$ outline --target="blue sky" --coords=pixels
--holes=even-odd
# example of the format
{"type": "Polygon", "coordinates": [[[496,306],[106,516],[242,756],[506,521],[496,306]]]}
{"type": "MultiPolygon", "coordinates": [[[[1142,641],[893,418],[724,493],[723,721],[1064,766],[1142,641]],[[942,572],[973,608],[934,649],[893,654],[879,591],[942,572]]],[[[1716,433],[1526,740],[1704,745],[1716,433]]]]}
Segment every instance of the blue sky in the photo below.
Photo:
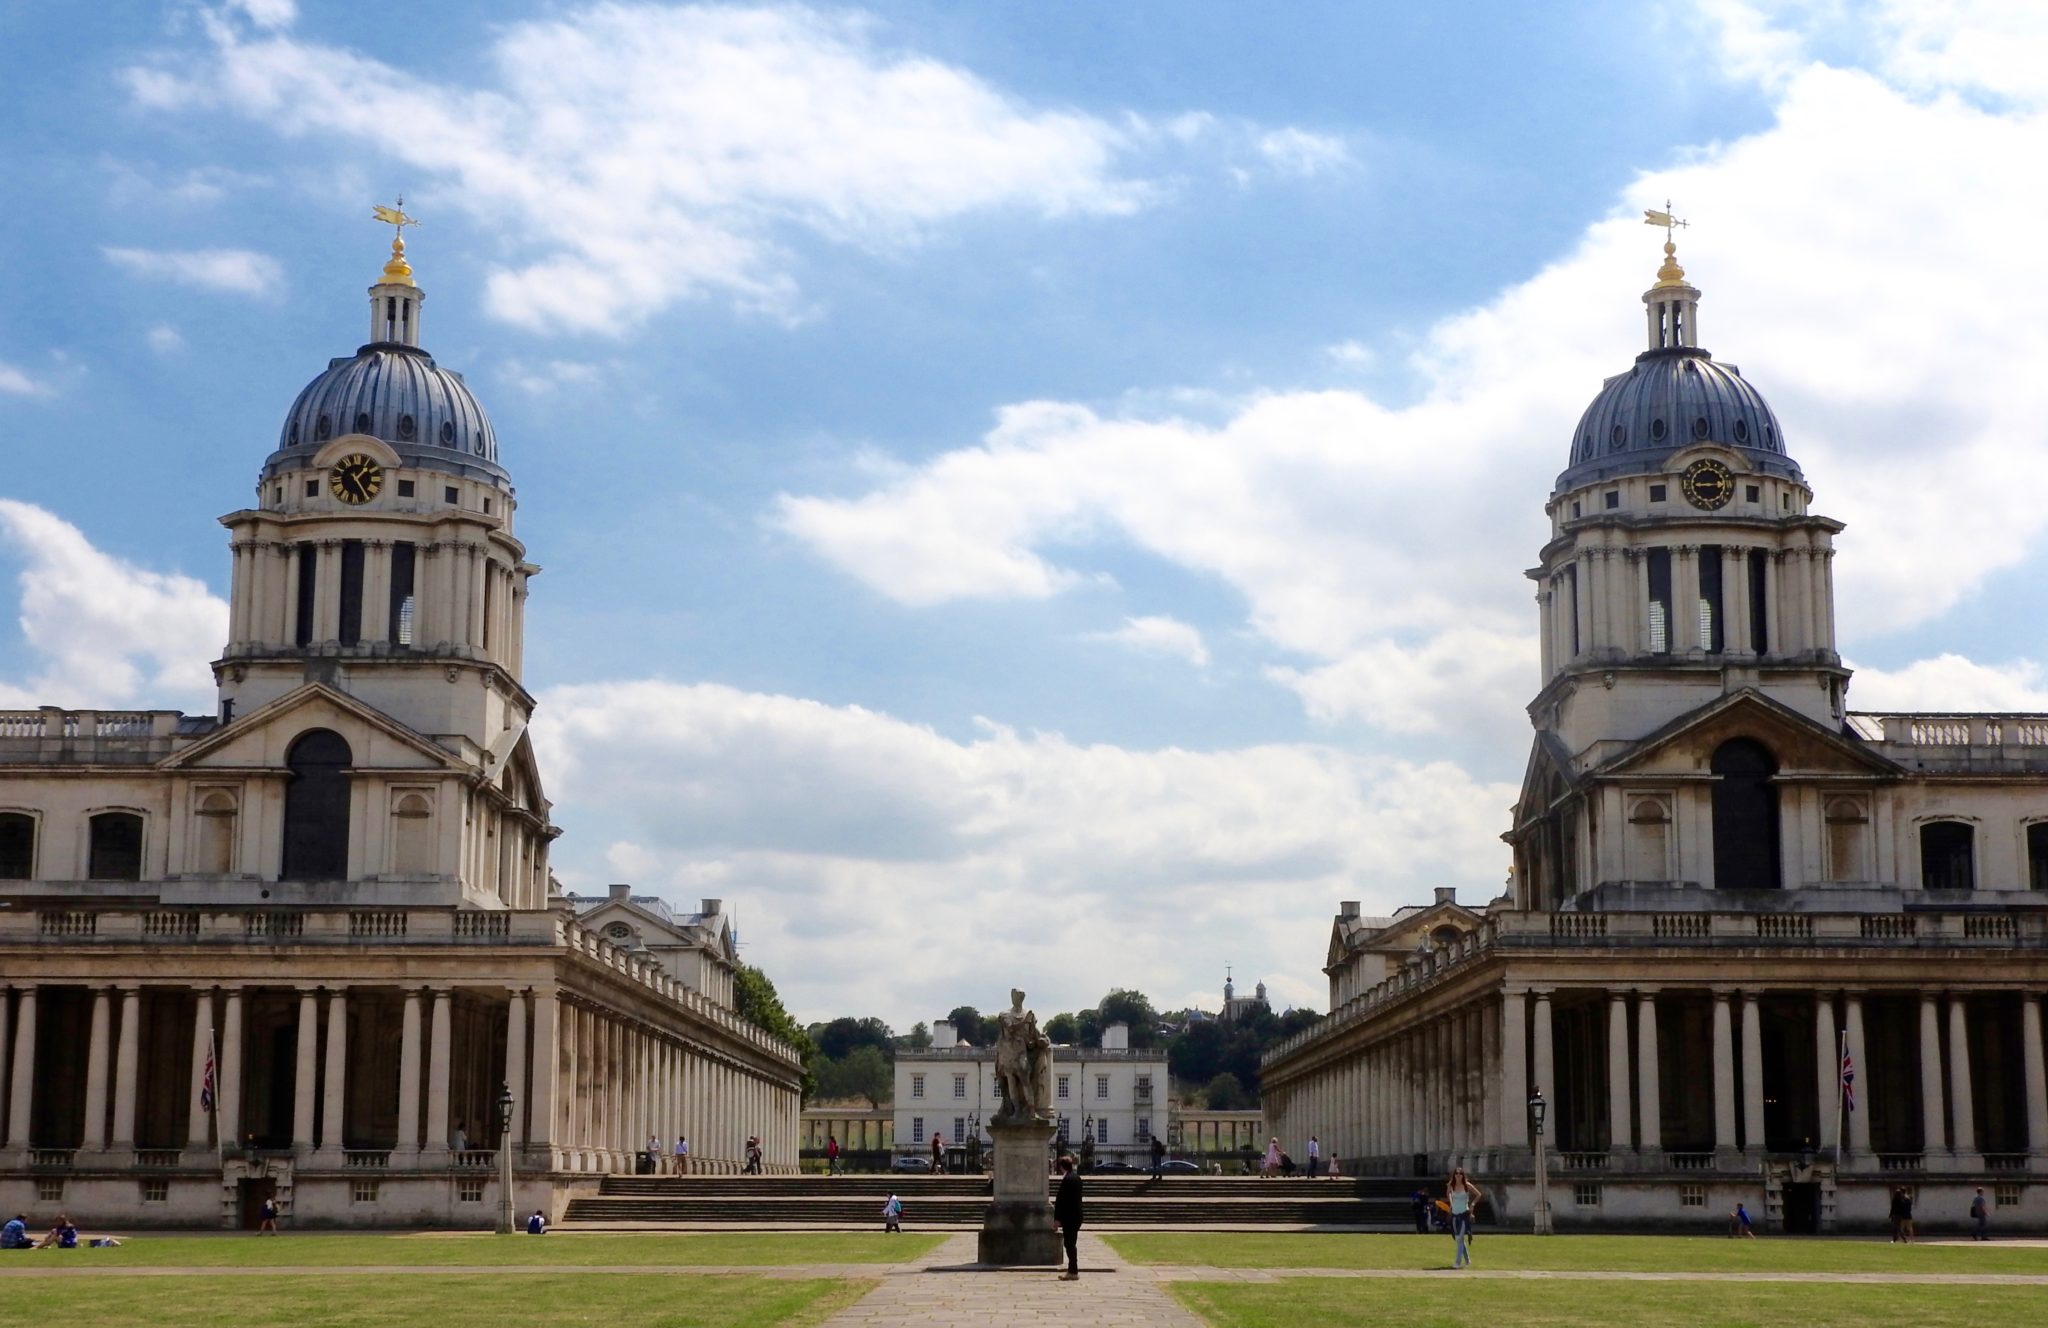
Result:
{"type": "Polygon", "coordinates": [[[735,900],[750,948],[804,1017],[876,1013],[902,1024],[1024,984],[1042,1008],[1069,1008],[1129,984],[1167,1005],[1209,999],[1227,961],[1287,1001],[1320,1006],[1322,934],[1340,897],[1388,910],[1445,883],[1490,898],[1507,866],[1497,837],[1525,754],[1536,628],[1524,581],[1578,410],[1635,353],[1659,236],[1635,219],[1669,195],[1694,222],[1680,254],[1705,294],[1702,341],[1771,397],[1825,512],[1850,521],[1836,570],[1856,707],[2048,708],[2037,633],[2047,457],[2037,245],[2048,34],[2023,8],[1713,1],[1579,5],[889,4],[803,8],[158,1],[0,10],[0,146],[13,198],[0,256],[16,290],[0,318],[0,593],[0,701],[206,708],[228,565],[216,515],[241,505],[297,388],[361,337],[361,292],[383,257],[369,202],[407,196],[429,348],[479,390],[520,490],[519,531],[538,563],[527,654],[564,882],[735,900]]]}

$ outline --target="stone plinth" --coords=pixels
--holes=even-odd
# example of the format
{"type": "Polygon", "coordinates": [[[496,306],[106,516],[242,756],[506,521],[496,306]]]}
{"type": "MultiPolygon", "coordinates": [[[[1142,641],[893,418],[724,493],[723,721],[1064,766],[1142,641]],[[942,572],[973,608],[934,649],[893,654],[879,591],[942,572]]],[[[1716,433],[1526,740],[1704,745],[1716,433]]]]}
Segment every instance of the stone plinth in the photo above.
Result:
{"type": "Polygon", "coordinates": [[[978,1240],[978,1262],[989,1265],[1055,1265],[1063,1262],[1063,1250],[1053,1220],[1048,1194],[1049,1145],[1056,1126],[1050,1121],[1033,1120],[988,1126],[993,1141],[993,1199],[978,1240]]]}

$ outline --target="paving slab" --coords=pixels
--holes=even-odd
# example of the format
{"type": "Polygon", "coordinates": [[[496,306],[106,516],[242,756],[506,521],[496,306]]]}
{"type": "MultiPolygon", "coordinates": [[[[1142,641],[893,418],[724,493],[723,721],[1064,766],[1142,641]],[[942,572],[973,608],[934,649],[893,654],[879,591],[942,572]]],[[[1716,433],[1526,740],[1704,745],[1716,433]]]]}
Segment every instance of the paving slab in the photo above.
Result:
{"type": "Polygon", "coordinates": [[[975,1264],[975,1238],[967,1233],[950,1237],[931,1255],[912,1265],[890,1266],[881,1273],[877,1287],[857,1303],[827,1321],[827,1328],[952,1328],[980,1328],[991,1323],[1072,1325],[1076,1328],[1202,1328],[1202,1322],[1166,1292],[1163,1279],[1136,1275],[1101,1239],[1084,1230],[1079,1242],[1081,1278],[1073,1282],[1060,1281],[1058,1268],[991,1268],[975,1264]]]}

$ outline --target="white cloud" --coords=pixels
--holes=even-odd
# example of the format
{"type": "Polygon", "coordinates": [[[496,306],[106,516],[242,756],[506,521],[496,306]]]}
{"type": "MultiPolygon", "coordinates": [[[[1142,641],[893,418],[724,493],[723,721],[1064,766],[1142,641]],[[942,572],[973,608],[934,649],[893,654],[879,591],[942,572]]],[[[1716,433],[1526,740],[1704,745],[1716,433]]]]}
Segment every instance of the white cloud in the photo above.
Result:
{"type": "Polygon", "coordinates": [[[227,7],[244,15],[252,26],[260,30],[277,30],[290,27],[297,19],[297,9],[296,0],[226,0],[227,7]]]}
{"type": "Polygon", "coordinates": [[[282,284],[283,271],[276,259],[264,254],[242,249],[163,251],[107,246],[101,250],[108,261],[139,276],[196,288],[245,294],[275,294],[282,284]]]}
{"type": "MultiPolygon", "coordinates": [[[[557,861],[566,882],[597,884],[578,870],[601,855],[577,845],[603,841],[602,870],[633,869],[636,885],[685,903],[717,893],[741,908],[751,953],[804,1016],[844,1013],[847,991],[866,990],[880,1014],[905,1023],[1018,983],[1041,1011],[1091,1003],[1112,985],[1135,985],[1171,1001],[1192,972],[1230,959],[1242,973],[1299,971],[1301,948],[1342,896],[1390,908],[1441,884],[1462,884],[1467,899],[1491,897],[1505,873],[1506,853],[1495,836],[1513,787],[1477,784],[1455,766],[1360,756],[1317,745],[1268,745],[1214,752],[1084,745],[989,724],[964,743],[877,712],[714,686],[645,681],[548,689],[535,728],[565,837],[557,861]],[[1213,936],[1229,936],[1229,952],[1191,953],[1213,936]],[[973,945],[934,945],[935,935],[972,935],[973,945]]],[[[1323,997],[1312,979],[1283,988],[1290,998],[1321,1006],[1323,997]]]]}
{"type": "Polygon", "coordinates": [[[1506,746],[1509,734],[1521,731],[1499,727],[1541,684],[1536,636],[1452,627],[1413,646],[1390,640],[1371,641],[1312,671],[1276,666],[1267,675],[1296,692],[1310,716],[1323,721],[1357,720],[1396,734],[1438,733],[1457,727],[1464,735],[1506,746]]]}
{"type": "Polygon", "coordinates": [[[1199,668],[1208,665],[1210,656],[1200,631],[1191,625],[1169,616],[1126,617],[1124,626],[1114,631],[1097,634],[1095,638],[1116,643],[1134,651],[1167,655],[1182,659],[1199,668]]]}
{"type": "Polygon", "coordinates": [[[544,396],[565,388],[590,386],[602,381],[605,372],[603,366],[593,363],[558,359],[534,362],[513,359],[505,362],[500,371],[507,382],[530,395],[544,396]]]}
{"type": "Polygon", "coordinates": [[[1268,163],[1283,174],[1308,177],[1343,168],[1352,162],[1347,144],[1340,138],[1289,127],[1263,132],[1256,141],[1257,150],[1268,163]]]}
{"type": "Polygon", "coordinates": [[[31,375],[25,370],[0,360],[0,394],[28,397],[41,397],[51,395],[54,389],[46,382],[31,375]]]}
{"type": "Polygon", "coordinates": [[[808,10],[606,4],[503,26],[484,62],[489,75],[475,87],[433,82],[375,59],[276,30],[251,32],[217,12],[203,25],[208,42],[127,71],[130,95],[150,110],[227,111],[291,135],[333,136],[404,164],[423,180],[422,206],[461,207],[513,231],[514,260],[490,279],[492,310],[515,323],[618,332],[683,297],[709,292],[787,317],[803,309],[779,234],[791,227],[875,250],[913,242],[929,227],[972,212],[1017,211],[1046,216],[1131,213],[1153,196],[1153,187],[1118,168],[1135,143],[1153,136],[1082,113],[1030,106],[975,75],[892,43],[869,17],[808,10]]]}
{"type": "Polygon", "coordinates": [[[1941,712],[1969,711],[2048,713],[2048,671],[2032,660],[2022,659],[1987,665],[1950,652],[1890,671],[1857,666],[1850,687],[1850,707],[1858,711],[1941,712]]]}
{"type": "Polygon", "coordinates": [[[212,710],[212,683],[208,664],[226,640],[228,606],[195,578],[146,570],[97,550],[79,529],[37,505],[0,498],[0,536],[19,562],[20,629],[42,668],[35,678],[3,686],[15,704],[184,706],[202,713],[212,710]]]}
{"type": "Polygon", "coordinates": [[[145,334],[145,340],[149,348],[154,352],[161,355],[173,354],[183,349],[185,345],[185,340],[182,334],[175,326],[168,324],[159,324],[150,328],[145,334]]]}
{"type": "Polygon", "coordinates": [[[1325,356],[1336,365],[1351,369],[1366,369],[1376,366],[1379,356],[1371,347],[1355,339],[1351,339],[1327,346],[1324,351],[1325,356]]]}

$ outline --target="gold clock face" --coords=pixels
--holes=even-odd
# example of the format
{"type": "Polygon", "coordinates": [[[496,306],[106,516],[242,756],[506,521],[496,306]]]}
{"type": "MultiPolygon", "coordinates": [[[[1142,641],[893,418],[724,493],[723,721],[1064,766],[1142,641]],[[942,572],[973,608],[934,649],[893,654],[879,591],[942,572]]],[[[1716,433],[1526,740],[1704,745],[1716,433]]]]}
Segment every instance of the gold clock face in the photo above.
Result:
{"type": "Polygon", "coordinates": [[[373,459],[362,454],[352,454],[338,462],[333,469],[330,482],[331,492],[342,501],[354,505],[366,503],[378,495],[383,483],[382,467],[373,459]]]}
{"type": "Polygon", "coordinates": [[[1694,462],[1685,469],[1680,480],[1682,492],[1693,506],[1706,510],[1719,509],[1731,500],[1734,490],[1734,481],[1731,471],[1719,461],[1702,459],[1694,462]]]}

